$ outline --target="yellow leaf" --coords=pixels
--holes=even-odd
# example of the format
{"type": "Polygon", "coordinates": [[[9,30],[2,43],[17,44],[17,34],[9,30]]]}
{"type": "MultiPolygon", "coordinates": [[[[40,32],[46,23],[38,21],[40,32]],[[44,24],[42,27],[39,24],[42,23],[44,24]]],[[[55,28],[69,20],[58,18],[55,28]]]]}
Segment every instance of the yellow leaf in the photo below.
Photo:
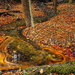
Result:
{"type": "Polygon", "coordinates": [[[40,72],[41,75],[43,73],[43,69],[41,69],[40,72]]]}

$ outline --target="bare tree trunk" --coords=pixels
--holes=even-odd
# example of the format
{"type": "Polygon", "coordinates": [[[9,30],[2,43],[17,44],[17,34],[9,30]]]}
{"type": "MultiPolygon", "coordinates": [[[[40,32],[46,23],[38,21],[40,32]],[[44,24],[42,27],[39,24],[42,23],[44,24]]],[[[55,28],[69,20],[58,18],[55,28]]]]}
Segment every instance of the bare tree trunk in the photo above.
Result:
{"type": "Polygon", "coordinates": [[[29,7],[30,11],[31,21],[31,26],[34,27],[34,22],[33,18],[32,9],[31,0],[29,0],[29,7]]]}
{"type": "Polygon", "coordinates": [[[53,0],[53,7],[54,11],[53,14],[55,15],[57,11],[57,0],[53,0]]]}
{"type": "Polygon", "coordinates": [[[72,2],[72,0],[69,0],[69,4],[73,3],[72,2]]]}
{"type": "Polygon", "coordinates": [[[29,3],[28,0],[21,0],[22,5],[23,9],[24,15],[26,26],[26,27],[30,27],[31,25],[31,19],[29,7],[29,3]]]}

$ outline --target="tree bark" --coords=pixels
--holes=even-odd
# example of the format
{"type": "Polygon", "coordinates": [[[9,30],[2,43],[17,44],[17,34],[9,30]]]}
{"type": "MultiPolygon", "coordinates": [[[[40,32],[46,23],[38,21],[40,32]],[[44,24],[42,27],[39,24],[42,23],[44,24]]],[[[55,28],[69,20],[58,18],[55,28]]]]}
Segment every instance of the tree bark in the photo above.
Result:
{"type": "Polygon", "coordinates": [[[31,0],[29,0],[29,7],[30,11],[31,21],[31,26],[34,27],[34,22],[33,18],[32,9],[31,0]]]}
{"type": "Polygon", "coordinates": [[[31,19],[29,7],[29,3],[28,0],[21,0],[22,5],[23,9],[24,15],[26,26],[26,28],[31,26],[31,19]]]}

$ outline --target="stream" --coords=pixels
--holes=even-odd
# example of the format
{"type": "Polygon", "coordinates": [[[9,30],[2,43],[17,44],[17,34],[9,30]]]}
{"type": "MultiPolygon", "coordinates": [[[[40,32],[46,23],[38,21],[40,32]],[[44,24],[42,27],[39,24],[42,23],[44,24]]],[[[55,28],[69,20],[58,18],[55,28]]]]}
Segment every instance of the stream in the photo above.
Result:
{"type": "MultiPolygon", "coordinates": [[[[6,72],[6,70],[14,72],[12,71],[16,72],[14,71],[20,68],[24,68],[33,67],[33,65],[29,64],[28,64],[27,63],[29,63],[24,61],[26,60],[22,60],[25,58],[23,57],[25,56],[18,51],[12,50],[11,49],[9,44],[15,40],[15,38],[8,36],[6,36],[4,41],[1,43],[0,48],[1,53],[0,54],[0,70],[2,71],[1,74],[5,72],[6,72]],[[23,56],[21,56],[22,54],[23,56]],[[27,64],[27,65],[24,65],[26,64],[27,64]]],[[[25,39],[23,40],[29,43],[35,48],[39,50],[43,50],[49,57],[51,61],[47,61],[51,63],[50,64],[58,63],[58,62],[62,63],[62,62],[66,61],[66,59],[63,55],[59,53],[54,49],[51,47],[47,47],[49,46],[45,45],[42,47],[41,45],[39,46],[34,42],[28,39],[26,39],[26,37],[22,35],[22,30],[20,30],[19,33],[19,37],[25,39]]]]}

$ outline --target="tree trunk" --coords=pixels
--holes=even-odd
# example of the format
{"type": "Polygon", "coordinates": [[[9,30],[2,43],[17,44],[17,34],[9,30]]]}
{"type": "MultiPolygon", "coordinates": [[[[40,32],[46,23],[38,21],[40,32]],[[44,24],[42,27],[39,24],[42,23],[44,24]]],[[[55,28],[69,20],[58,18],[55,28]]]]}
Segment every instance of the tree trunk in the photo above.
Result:
{"type": "Polygon", "coordinates": [[[69,4],[73,3],[72,2],[72,0],[69,0],[69,4]]]}
{"type": "Polygon", "coordinates": [[[53,0],[53,7],[54,11],[53,14],[55,15],[57,11],[57,0],[53,0]]]}
{"type": "Polygon", "coordinates": [[[29,7],[29,3],[28,0],[21,0],[22,5],[23,9],[24,15],[26,26],[26,27],[30,27],[31,25],[31,19],[29,7]]]}
{"type": "Polygon", "coordinates": [[[33,18],[32,9],[31,0],[29,0],[29,7],[30,11],[31,21],[31,26],[34,27],[34,22],[33,18]]]}
{"type": "Polygon", "coordinates": [[[75,61],[69,61],[71,62],[67,62],[55,64],[51,65],[51,64],[48,65],[38,66],[26,68],[25,69],[28,74],[29,75],[33,75],[31,74],[36,75],[56,75],[55,73],[57,73],[57,75],[67,75],[68,74],[73,73],[73,75],[74,75],[75,71],[74,67],[75,68],[74,64],[75,66],[75,61]],[[69,68],[70,66],[70,70],[69,68]],[[67,70],[67,71],[66,72],[66,70],[67,70]]]}

